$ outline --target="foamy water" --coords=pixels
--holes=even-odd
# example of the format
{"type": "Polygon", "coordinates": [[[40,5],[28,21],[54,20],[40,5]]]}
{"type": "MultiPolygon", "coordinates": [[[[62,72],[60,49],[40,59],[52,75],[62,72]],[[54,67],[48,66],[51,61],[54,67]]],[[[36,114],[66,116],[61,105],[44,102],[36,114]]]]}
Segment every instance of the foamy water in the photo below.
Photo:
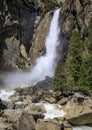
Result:
{"type": "Polygon", "coordinates": [[[10,96],[14,95],[15,91],[13,90],[9,91],[11,90],[7,91],[9,90],[0,90],[0,99],[7,101],[8,101],[10,96]]]}
{"type": "Polygon", "coordinates": [[[65,113],[62,109],[62,106],[61,106],[57,104],[44,104],[45,110],[46,108],[46,113],[44,113],[45,117],[44,119],[49,119],[47,118],[53,119],[58,117],[62,117],[66,114],[65,113]]]}
{"type": "Polygon", "coordinates": [[[78,127],[74,127],[73,130],[92,130],[92,127],[85,126],[82,126],[78,127]]]}
{"type": "Polygon", "coordinates": [[[41,106],[42,105],[43,105],[46,111],[46,113],[44,113],[44,117],[45,115],[44,119],[49,119],[47,118],[52,119],[53,119],[57,117],[62,117],[66,114],[65,113],[63,110],[61,105],[57,104],[43,103],[36,103],[35,105],[41,106]]]}

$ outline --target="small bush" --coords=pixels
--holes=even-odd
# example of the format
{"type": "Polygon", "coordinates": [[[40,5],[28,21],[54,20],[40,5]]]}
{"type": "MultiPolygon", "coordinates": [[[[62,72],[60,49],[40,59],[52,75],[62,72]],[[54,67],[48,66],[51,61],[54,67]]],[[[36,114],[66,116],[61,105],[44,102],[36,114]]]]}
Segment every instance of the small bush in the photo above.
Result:
{"type": "Polygon", "coordinates": [[[43,16],[48,12],[51,10],[55,9],[55,7],[59,7],[59,4],[55,2],[50,1],[46,3],[45,6],[44,10],[42,14],[43,16]]]}

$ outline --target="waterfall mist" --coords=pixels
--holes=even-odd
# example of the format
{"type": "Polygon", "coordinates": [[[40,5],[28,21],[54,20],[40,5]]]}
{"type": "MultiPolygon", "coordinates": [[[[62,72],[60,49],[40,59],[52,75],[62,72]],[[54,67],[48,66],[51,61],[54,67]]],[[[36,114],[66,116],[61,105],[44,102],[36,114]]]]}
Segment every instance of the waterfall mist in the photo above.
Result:
{"type": "Polygon", "coordinates": [[[54,75],[55,68],[58,61],[58,58],[57,47],[60,43],[59,38],[60,31],[59,22],[59,15],[60,9],[57,9],[55,12],[50,25],[49,32],[47,36],[45,44],[46,48],[46,54],[43,56],[42,56],[36,60],[36,64],[31,71],[32,72],[23,73],[25,72],[14,72],[11,74],[7,76],[8,77],[4,79],[5,86],[8,87],[16,87],[29,86],[34,85],[39,81],[44,80],[46,76],[53,77],[54,75]]]}

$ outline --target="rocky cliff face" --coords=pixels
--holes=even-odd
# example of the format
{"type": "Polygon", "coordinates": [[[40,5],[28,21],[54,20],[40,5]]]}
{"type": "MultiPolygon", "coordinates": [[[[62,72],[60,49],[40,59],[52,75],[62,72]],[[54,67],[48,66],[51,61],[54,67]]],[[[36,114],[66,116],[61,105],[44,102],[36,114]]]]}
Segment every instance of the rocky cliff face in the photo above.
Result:
{"type": "Polygon", "coordinates": [[[87,26],[90,20],[92,13],[92,4],[91,0],[85,1],[87,0],[52,0],[54,1],[48,0],[19,0],[21,1],[15,0],[1,0],[0,3],[0,68],[8,68],[6,67],[13,68],[29,68],[33,65],[36,58],[41,55],[45,53],[45,49],[44,45],[46,36],[48,31],[51,18],[53,14],[49,11],[53,10],[57,6],[61,7],[62,5],[61,14],[63,21],[62,29],[61,29],[63,33],[63,37],[64,37],[69,40],[69,36],[72,29],[76,28],[77,30],[82,31],[85,26],[87,26]],[[48,14],[45,13],[49,12],[48,14]]]}
{"type": "Polygon", "coordinates": [[[0,59],[2,58],[2,60],[0,60],[1,65],[3,64],[3,66],[10,66],[15,68],[17,67],[21,67],[25,66],[25,62],[28,63],[28,58],[27,54],[29,51],[30,44],[30,40],[31,40],[33,35],[35,23],[35,21],[42,7],[41,2],[34,1],[34,2],[30,0],[31,1],[23,0],[19,1],[15,0],[14,1],[6,0],[1,0],[0,3],[0,38],[0,59]],[[24,57],[24,61],[20,56],[24,57]]]}
{"type": "Polygon", "coordinates": [[[92,16],[92,2],[91,0],[85,1],[87,0],[68,0],[64,2],[63,7],[61,11],[61,13],[63,16],[64,17],[63,30],[64,34],[66,31],[66,33],[70,31],[70,30],[75,28],[79,31],[84,31],[82,30],[86,27],[84,26],[88,26],[90,20],[92,16]]]}
{"type": "MultiPolygon", "coordinates": [[[[47,6],[46,3],[50,2],[51,9],[57,1],[56,0],[52,2],[47,0],[19,0],[21,1],[16,0],[12,1],[13,0],[1,0],[0,3],[0,42],[0,67],[3,68],[7,67],[12,68],[30,68],[36,56],[32,56],[33,55],[36,55],[34,51],[32,52],[30,52],[30,49],[32,44],[32,40],[34,32],[42,19],[43,19],[43,17],[42,13],[43,13],[46,7],[47,10],[47,6]],[[31,58],[32,57],[34,57],[34,59],[30,59],[30,55],[31,53],[31,58]]],[[[37,45],[39,43],[35,42],[37,43],[31,47],[35,46],[36,50],[39,45],[41,44],[37,45]]],[[[50,10],[50,8],[44,13],[44,14],[50,10]]],[[[37,49],[40,50],[42,49],[37,49]]],[[[33,50],[32,48],[31,50],[33,50]]],[[[49,21],[48,22],[49,24],[49,21]]]]}

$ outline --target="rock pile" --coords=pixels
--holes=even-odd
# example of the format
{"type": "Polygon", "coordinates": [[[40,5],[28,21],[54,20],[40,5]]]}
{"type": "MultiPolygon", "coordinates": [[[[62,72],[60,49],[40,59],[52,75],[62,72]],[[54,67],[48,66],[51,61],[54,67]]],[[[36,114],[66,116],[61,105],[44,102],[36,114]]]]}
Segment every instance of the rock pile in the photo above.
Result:
{"type": "Polygon", "coordinates": [[[61,99],[57,100],[57,92],[53,92],[53,91],[40,88],[35,86],[36,87],[20,88],[16,89],[16,93],[10,97],[8,101],[6,101],[0,100],[0,130],[43,130],[72,130],[72,128],[70,124],[77,125],[81,125],[92,124],[92,105],[91,107],[92,102],[91,97],[89,97],[79,94],[80,93],[73,94],[70,96],[65,98],[61,96],[61,99]],[[50,118],[46,119],[45,118],[46,109],[44,105],[46,103],[48,103],[53,104],[51,103],[58,104],[56,103],[62,104],[62,107],[58,107],[54,108],[57,109],[61,111],[63,110],[65,113],[63,117],[58,117],[51,119],[50,118]]]}

